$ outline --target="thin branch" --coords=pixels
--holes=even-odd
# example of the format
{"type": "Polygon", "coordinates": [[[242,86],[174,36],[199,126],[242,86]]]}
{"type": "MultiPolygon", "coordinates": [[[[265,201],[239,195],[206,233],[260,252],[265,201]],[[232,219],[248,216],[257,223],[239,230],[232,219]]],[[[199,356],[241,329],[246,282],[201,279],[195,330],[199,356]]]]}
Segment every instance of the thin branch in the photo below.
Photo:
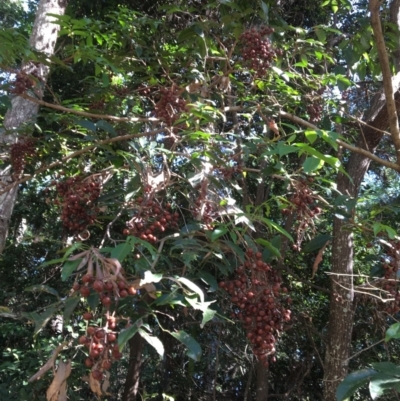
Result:
{"type": "Polygon", "coordinates": [[[42,106],[60,111],[62,112],[69,113],[85,117],[92,118],[107,120],[118,122],[159,122],[162,120],[152,117],[119,117],[111,115],[105,114],[101,114],[91,113],[79,110],[68,108],[60,105],[49,103],[39,99],[30,96],[26,94],[18,95],[25,99],[42,106]]]}
{"type": "Polygon", "coordinates": [[[348,361],[352,359],[365,351],[366,351],[371,348],[385,341],[386,340],[382,339],[375,343],[357,352],[347,359],[348,361]]]}
{"type": "Polygon", "coordinates": [[[369,7],[371,14],[371,23],[373,30],[380,64],[383,78],[383,82],[387,107],[389,124],[393,143],[396,151],[397,164],[400,165],[400,134],[397,111],[392,83],[392,75],[390,69],[389,61],[385,43],[382,32],[382,28],[380,19],[379,10],[381,2],[377,0],[369,0],[369,7]]]}
{"type": "MultiPolygon", "coordinates": [[[[355,153],[358,153],[362,155],[379,164],[394,170],[400,172],[400,165],[380,158],[372,153],[366,150],[349,144],[337,138],[336,143],[339,145],[355,153]]],[[[319,128],[313,124],[306,121],[301,118],[289,113],[283,112],[285,111],[280,111],[279,114],[281,117],[285,118],[305,127],[315,130],[319,130],[319,128]]]]}
{"type": "Polygon", "coordinates": [[[31,175],[27,175],[11,184],[6,186],[0,191],[0,195],[7,192],[16,186],[20,184],[28,181],[37,175],[51,169],[55,167],[62,166],[68,161],[80,155],[88,152],[102,145],[116,142],[128,140],[134,138],[146,136],[152,136],[165,131],[165,129],[157,129],[159,130],[150,131],[143,133],[130,134],[107,139],[102,141],[96,142],[96,144],[91,145],[79,150],[74,152],[63,158],[48,165],[43,166],[37,170],[31,175]]]}

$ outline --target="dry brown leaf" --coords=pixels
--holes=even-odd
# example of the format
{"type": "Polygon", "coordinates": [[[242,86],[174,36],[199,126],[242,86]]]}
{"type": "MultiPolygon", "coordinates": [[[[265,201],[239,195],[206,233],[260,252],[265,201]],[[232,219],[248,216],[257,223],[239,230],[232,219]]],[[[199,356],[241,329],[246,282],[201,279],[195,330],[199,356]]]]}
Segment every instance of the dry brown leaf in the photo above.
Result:
{"type": "Polygon", "coordinates": [[[89,384],[91,389],[94,394],[100,397],[104,396],[100,386],[100,382],[99,381],[94,379],[91,373],[89,376],[89,384]]]}
{"type": "Polygon", "coordinates": [[[65,380],[62,384],[60,388],[59,396],[57,401],[67,401],[67,381],[65,380]]]}
{"type": "Polygon", "coordinates": [[[110,386],[110,372],[107,371],[105,374],[105,378],[103,383],[101,387],[101,391],[102,390],[104,394],[109,395],[110,395],[107,391],[110,386]]]}
{"type": "Polygon", "coordinates": [[[43,374],[44,374],[53,367],[56,359],[58,355],[62,350],[67,343],[65,342],[61,344],[54,350],[52,355],[50,359],[41,367],[39,371],[32,376],[28,381],[28,382],[32,382],[37,379],[40,379],[43,374]]]}
{"type": "Polygon", "coordinates": [[[153,283],[150,283],[143,285],[143,287],[148,293],[148,294],[151,298],[155,299],[157,298],[156,294],[155,296],[156,288],[153,283]]]}
{"type": "Polygon", "coordinates": [[[322,262],[323,258],[323,254],[326,248],[330,241],[327,241],[324,246],[320,249],[314,261],[313,267],[312,270],[312,274],[311,279],[313,279],[315,275],[318,270],[319,264],[322,262]]]}
{"type": "Polygon", "coordinates": [[[71,372],[71,362],[70,360],[65,363],[60,360],[57,371],[52,382],[47,391],[46,394],[47,401],[63,401],[58,397],[60,396],[64,397],[64,401],[66,398],[66,381],[69,376],[71,372]],[[61,392],[64,390],[64,393],[61,392]]]}

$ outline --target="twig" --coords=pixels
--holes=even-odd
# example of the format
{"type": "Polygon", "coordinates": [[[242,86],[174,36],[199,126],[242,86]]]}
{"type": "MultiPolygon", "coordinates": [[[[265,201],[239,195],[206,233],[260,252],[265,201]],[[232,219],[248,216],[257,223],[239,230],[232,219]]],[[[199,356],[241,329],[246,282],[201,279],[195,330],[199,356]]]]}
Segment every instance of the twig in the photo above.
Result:
{"type": "Polygon", "coordinates": [[[379,12],[381,2],[377,0],[369,0],[369,7],[371,14],[371,23],[373,30],[380,64],[383,78],[383,82],[390,129],[392,139],[396,152],[396,156],[397,164],[400,165],[400,134],[397,110],[396,107],[394,93],[392,83],[392,78],[386,46],[383,36],[379,12]]]}
{"type": "Polygon", "coordinates": [[[110,143],[112,143],[145,136],[151,136],[165,131],[165,129],[157,129],[159,130],[150,131],[143,133],[131,134],[107,139],[102,141],[96,142],[96,144],[90,145],[84,148],[74,152],[58,161],[52,163],[44,166],[35,171],[32,175],[28,175],[16,181],[11,184],[6,186],[0,191],[0,195],[10,190],[14,187],[20,184],[28,181],[34,177],[39,174],[55,167],[64,165],[67,161],[78,156],[98,147],[98,146],[110,143]]]}
{"type": "Polygon", "coordinates": [[[79,110],[76,110],[59,105],[54,104],[50,103],[44,101],[30,96],[26,94],[20,94],[19,96],[25,99],[42,106],[60,111],[85,117],[107,120],[118,122],[160,122],[161,120],[157,118],[151,117],[119,117],[111,115],[105,114],[101,114],[91,113],[79,110]]]}
{"type": "MultiPolygon", "coordinates": [[[[394,170],[400,172],[400,165],[380,158],[372,153],[364,149],[350,145],[343,141],[337,138],[336,143],[339,145],[355,153],[358,153],[368,158],[373,161],[377,162],[379,164],[394,170]]],[[[280,111],[279,114],[282,117],[288,119],[305,127],[315,130],[319,130],[319,128],[313,124],[306,121],[301,118],[289,113],[283,112],[285,111],[280,111]]]]}
{"type": "Polygon", "coordinates": [[[382,339],[375,343],[357,352],[347,359],[347,361],[351,360],[352,359],[363,352],[366,351],[371,348],[385,341],[386,340],[382,339]]]}

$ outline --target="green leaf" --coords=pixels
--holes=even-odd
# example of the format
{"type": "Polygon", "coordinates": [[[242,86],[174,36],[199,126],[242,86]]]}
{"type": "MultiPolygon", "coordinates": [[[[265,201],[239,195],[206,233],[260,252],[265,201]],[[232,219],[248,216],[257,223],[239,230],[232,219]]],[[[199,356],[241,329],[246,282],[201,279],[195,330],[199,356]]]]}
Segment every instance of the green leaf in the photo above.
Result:
{"type": "Polygon", "coordinates": [[[75,296],[66,298],[64,304],[64,310],[63,314],[64,324],[68,323],[69,320],[72,314],[79,303],[80,302],[80,298],[78,296],[75,296]]]}
{"type": "Polygon", "coordinates": [[[212,292],[216,291],[218,289],[218,285],[217,281],[213,275],[205,271],[200,271],[197,273],[197,277],[198,277],[204,282],[211,287],[209,291],[212,292]]]}
{"type": "Polygon", "coordinates": [[[96,123],[96,127],[101,129],[109,133],[114,136],[117,136],[117,133],[112,125],[106,121],[102,120],[100,120],[96,123]]]}
{"type": "Polygon", "coordinates": [[[177,281],[183,284],[191,290],[198,294],[201,302],[203,303],[204,301],[204,294],[202,290],[195,284],[191,281],[183,277],[179,277],[177,281]]]}
{"type": "Polygon", "coordinates": [[[112,259],[113,258],[118,259],[118,261],[122,263],[126,256],[131,252],[133,247],[131,243],[129,242],[125,242],[118,245],[112,250],[110,255],[112,259]]]}
{"type": "Polygon", "coordinates": [[[141,318],[138,319],[138,320],[125,330],[121,331],[118,337],[118,343],[120,351],[124,348],[125,344],[134,336],[141,326],[142,326],[143,322],[141,318]]]}
{"type": "Polygon", "coordinates": [[[32,320],[33,321],[35,326],[34,331],[34,336],[36,336],[48,322],[54,315],[57,310],[59,309],[60,305],[60,303],[56,303],[51,305],[47,307],[46,311],[40,314],[36,312],[31,312],[23,313],[22,315],[28,319],[32,320]]]}
{"type": "Polygon", "coordinates": [[[373,369],[379,372],[384,373],[388,375],[396,376],[400,378],[400,366],[394,364],[390,362],[380,362],[376,363],[372,363],[371,365],[373,369]]]}
{"type": "Polygon", "coordinates": [[[144,277],[145,278],[141,279],[140,284],[141,286],[146,284],[153,283],[157,283],[162,280],[163,276],[163,274],[161,273],[157,274],[153,274],[150,270],[144,272],[144,277]]]}
{"type": "Polygon", "coordinates": [[[139,328],[138,332],[157,352],[160,355],[161,359],[164,355],[164,347],[162,342],[157,337],[149,335],[145,330],[139,328]]]}
{"type": "Polygon", "coordinates": [[[4,306],[0,306],[0,317],[10,318],[17,319],[18,319],[18,315],[14,314],[10,308],[4,306]]]}
{"type": "Polygon", "coordinates": [[[368,383],[373,376],[377,374],[376,370],[370,369],[364,369],[362,370],[356,371],[348,375],[340,384],[337,389],[336,393],[336,397],[337,401],[343,401],[347,399],[351,396],[361,387],[368,383]]]}
{"type": "Polygon", "coordinates": [[[322,248],[326,243],[326,242],[331,240],[332,238],[330,235],[326,234],[321,234],[314,238],[304,246],[303,251],[303,252],[308,253],[313,252],[322,248]]]}
{"type": "Polygon", "coordinates": [[[303,168],[305,173],[308,174],[312,173],[314,171],[319,169],[324,165],[324,161],[311,156],[312,157],[307,157],[303,164],[303,168]]]}
{"type": "Polygon", "coordinates": [[[70,261],[68,259],[64,264],[62,268],[61,277],[62,281],[66,281],[70,276],[78,267],[83,260],[84,259],[80,258],[78,259],[70,261]]]}
{"type": "Polygon", "coordinates": [[[269,250],[275,257],[280,258],[281,256],[280,251],[268,241],[262,238],[259,238],[255,240],[255,242],[263,246],[269,250]]]}
{"type": "Polygon", "coordinates": [[[46,285],[33,285],[26,288],[25,287],[25,291],[29,291],[36,292],[36,291],[41,292],[46,292],[55,296],[59,299],[59,295],[57,291],[51,287],[46,285]]]}
{"type": "Polygon", "coordinates": [[[261,218],[261,221],[266,224],[271,228],[275,229],[278,232],[283,235],[291,241],[294,242],[293,237],[282,227],[269,219],[265,218],[261,218]]]}
{"type": "Polygon", "coordinates": [[[392,339],[399,339],[400,337],[400,323],[397,323],[393,324],[387,329],[385,337],[385,342],[387,342],[392,339]]]}
{"type": "Polygon", "coordinates": [[[216,313],[216,311],[212,309],[208,308],[204,311],[203,312],[203,318],[200,327],[203,328],[204,328],[205,324],[209,321],[213,319],[216,313]]]}
{"type": "Polygon", "coordinates": [[[369,386],[370,394],[373,400],[381,396],[386,392],[392,389],[396,389],[396,388],[400,383],[400,378],[394,377],[392,375],[388,375],[384,373],[379,373],[372,378],[371,378],[369,386]]]}
{"type": "Polygon", "coordinates": [[[82,127],[94,132],[96,131],[96,125],[92,122],[88,120],[79,120],[75,123],[78,125],[82,126],[82,127]]]}
{"type": "Polygon", "coordinates": [[[93,292],[87,297],[87,301],[89,306],[92,310],[95,310],[99,303],[100,299],[99,295],[97,292],[93,292]]]}
{"type": "Polygon", "coordinates": [[[186,346],[188,349],[187,355],[194,360],[197,361],[200,359],[202,351],[200,345],[194,338],[184,331],[182,330],[181,330],[177,332],[170,332],[171,335],[186,346]]]}
{"type": "Polygon", "coordinates": [[[226,234],[228,230],[227,229],[226,227],[220,227],[222,228],[217,228],[212,231],[211,234],[211,241],[214,242],[220,237],[226,234]]]}
{"type": "Polygon", "coordinates": [[[305,135],[308,141],[312,144],[318,139],[318,135],[316,131],[311,130],[307,130],[306,132],[305,130],[305,135]]]}

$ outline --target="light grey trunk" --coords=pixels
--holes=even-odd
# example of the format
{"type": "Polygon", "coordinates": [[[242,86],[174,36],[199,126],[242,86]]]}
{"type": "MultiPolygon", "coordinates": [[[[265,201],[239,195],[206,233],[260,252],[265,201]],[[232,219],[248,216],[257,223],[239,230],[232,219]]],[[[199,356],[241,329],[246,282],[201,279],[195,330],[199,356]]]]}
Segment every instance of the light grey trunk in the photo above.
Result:
{"type": "MultiPolygon", "coordinates": [[[[54,54],[58,32],[60,27],[52,22],[55,19],[46,14],[54,14],[63,15],[67,4],[67,0],[41,0],[39,3],[29,43],[32,48],[49,56],[54,54]]],[[[0,142],[4,145],[11,145],[16,142],[31,129],[32,123],[34,123],[38,112],[38,105],[16,95],[11,100],[12,107],[7,111],[4,121],[4,129],[0,133],[0,142]]],[[[0,254],[3,252],[5,245],[8,232],[9,223],[15,203],[17,198],[18,186],[16,185],[8,191],[0,195],[0,254]]],[[[27,62],[22,65],[21,70],[25,73],[29,74],[35,71],[40,82],[34,89],[35,96],[42,98],[44,90],[44,86],[49,73],[49,67],[42,64],[35,64],[27,62]]],[[[0,172],[0,183],[3,186],[12,184],[13,180],[11,168],[7,168],[0,172]]]]}

